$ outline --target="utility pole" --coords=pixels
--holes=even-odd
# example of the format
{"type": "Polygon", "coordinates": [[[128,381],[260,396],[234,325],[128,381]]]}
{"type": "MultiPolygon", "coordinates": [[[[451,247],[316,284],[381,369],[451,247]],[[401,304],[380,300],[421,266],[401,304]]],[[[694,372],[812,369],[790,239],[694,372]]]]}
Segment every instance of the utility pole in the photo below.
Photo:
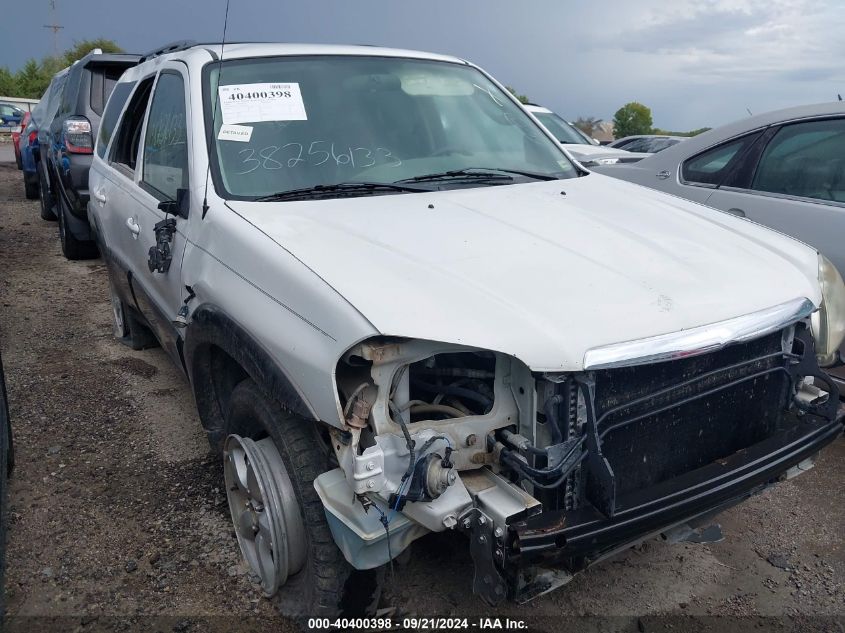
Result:
{"type": "Polygon", "coordinates": [[[51,18],[52,24],[47,24],[43,25],[43,28],[50,28],[53,32],[53,40],[54,56],[58,57],[59,53],[58,32],[65,27],[59,24],[58,25],[57,16],[56,0],[50,0],[51,14],[51,18]]]}

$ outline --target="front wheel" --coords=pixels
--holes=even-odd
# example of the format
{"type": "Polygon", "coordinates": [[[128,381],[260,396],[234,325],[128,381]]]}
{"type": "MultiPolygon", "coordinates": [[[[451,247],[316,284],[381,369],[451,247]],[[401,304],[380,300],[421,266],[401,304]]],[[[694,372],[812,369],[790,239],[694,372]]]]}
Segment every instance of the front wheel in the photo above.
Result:
{"type": "Polygon", "coordinates": [[[367,615],[374,612],[380,593],[380,570],[358,571],[350,566],[334,542],[322,504],[313,486],[314,479],[328,469],[327,457],[313,422],[292,416],[267,397],[252,380],[246,379],[236,386],[230,398],[226,422],[229,434],[224,447],[224,473],[230,510],[242,554],[252,570],[260,579],[263,592],[268,596],[276,594],[280,611],[287,616],[317,616],[322,617],[367,615]]]}

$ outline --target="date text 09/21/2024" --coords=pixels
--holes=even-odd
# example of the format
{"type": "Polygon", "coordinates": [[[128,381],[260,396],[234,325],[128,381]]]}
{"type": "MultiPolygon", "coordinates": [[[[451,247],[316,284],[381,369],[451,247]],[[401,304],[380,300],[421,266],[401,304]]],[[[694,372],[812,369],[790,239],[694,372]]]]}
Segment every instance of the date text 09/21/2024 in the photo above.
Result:
{"type": "Polygon", "coordinates": [[[394,621],[390,618],[357,618],[353,619],[343,618],[332,619],[326,618],[309,618],[308,623],[308,630],[389,630],[395,628],[407,630],[525,630],[528,626],[525,620],[519,619],[490,617],[482,617],[474,619],[467,618],[421,617],[405,617],[400,621],[394,621]]]}

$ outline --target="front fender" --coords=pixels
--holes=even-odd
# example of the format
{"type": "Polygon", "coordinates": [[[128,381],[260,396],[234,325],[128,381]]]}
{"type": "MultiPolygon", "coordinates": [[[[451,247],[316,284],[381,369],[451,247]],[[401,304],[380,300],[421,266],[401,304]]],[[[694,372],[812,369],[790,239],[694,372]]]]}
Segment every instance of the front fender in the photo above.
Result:
{"type": "Polygon", "coordinates": [[[247,376],[257,383],[269,396],[275,399],[287,410],[303,419],[318,420],[313,408],[296,388],[284,369],[275,361],[267,350],[219,306],[206,303],[197,307],[192,314],[192,320],[186,331],[184,342],[184,353],[186,366],[202,423],[208,434],[213,447],[225,438],[224,411],[225,407],[215,386],[213,359],[215,347],[237,363],[247,376]]]}

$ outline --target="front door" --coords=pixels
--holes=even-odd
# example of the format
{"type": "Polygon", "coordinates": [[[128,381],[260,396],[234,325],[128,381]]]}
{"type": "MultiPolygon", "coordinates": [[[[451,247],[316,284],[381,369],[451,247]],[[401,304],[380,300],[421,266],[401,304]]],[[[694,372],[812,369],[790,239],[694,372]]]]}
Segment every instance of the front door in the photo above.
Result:
{"type": "Polygon", "coordinates": [[[188,135],[188,102],[186,69],[182,64],[166,64],[159,73],[154,86],[141,136],[135,180],[127,210],[126,229],[131,235],[133,252],[129,259],[132,288],[138,309],[152,326],[163,346],[176,361],[180,361],[179,344],[181,332],[174,322],[187,294],[181,279],[181,266],[186,243],[187,217],[177,214],[176,203],[180,190],[188,190],[190,150],[188,135]]]}

